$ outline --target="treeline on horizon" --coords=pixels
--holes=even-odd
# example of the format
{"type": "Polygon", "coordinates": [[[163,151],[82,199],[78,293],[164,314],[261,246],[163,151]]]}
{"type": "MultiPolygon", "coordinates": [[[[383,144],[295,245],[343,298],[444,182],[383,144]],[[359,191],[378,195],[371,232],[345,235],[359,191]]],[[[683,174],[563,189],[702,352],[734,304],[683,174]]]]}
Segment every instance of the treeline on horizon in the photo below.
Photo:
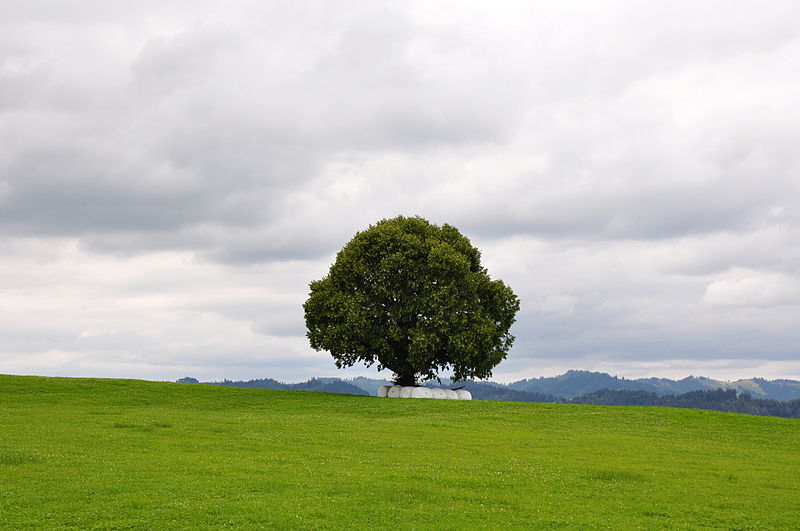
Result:
{"type": "Polygon", "coordinates": [[[319,379],[313,378],[307,381],[294,384],[288,384],[269,378],[257,379],[245,381],[234,381],[226,379],[218,382],[201,382],[194,378],[187,377],[179,379],[177,383],[187,383],[228,386],[230,387],[251,388],[278,390],[300,390],[344,394],[369,395],[368,392],[354,385],[339,379],[319,379]]]}
{"type": "Polygon", "coordinates": [[[718,411],[790,418],[800,418],[800,400],[782,401],[754,398],[748,392],[739,393],[732,389],[722,389],[693,391],[678,395],[666,395],[660,396],[650,392],[642,391],[632,391],[605,389],[571,399],[568,403],[579,404],[610,405],[617,406],[657,406],[714,410],[718,411]]]}
{"type": "MultiPolygon", "coordinates": [[[[638,390],[602,389],[571,398],[565,398],[554,395],[514,390],[494,384],[467,381],[456,385],[469,390],[475,400],[505,401],[540,403],[585,404],[611,406],[655,406],[713,410],[717,411],[789,418],[800,418],[800,399],[791,401],[755,398],[747,392],[738,392],[734,389],[697,390],[675,395],[659,395],[653,392],[638,390]]],[[[224,380],[220,382],[201,382],[193,378],[182,378],[177,382],[237,387],[282,390],[301,390],[370,396],[369,391],[343,380],[332,378],[321,378],[293,384],[286,384],[270,378],[241,381],[224,380]]]]}
{"type": "Polygon", "coordinates": [[[637,390],[602,389],[571,398],[565,398],[552,395],[517,391],[475,382],[468,382],[463,386],[473,394],[473,398],[483,400],[497,400],[548,403],[583,404],[615,406],[655,406],[700,409],[768,416],[775,416],[787,418],[800,418],[800,399],[791,401],[753,398],[749,393],[729,389],[697,390],[675,395],[659,395],[653,392],[637,390]]]}

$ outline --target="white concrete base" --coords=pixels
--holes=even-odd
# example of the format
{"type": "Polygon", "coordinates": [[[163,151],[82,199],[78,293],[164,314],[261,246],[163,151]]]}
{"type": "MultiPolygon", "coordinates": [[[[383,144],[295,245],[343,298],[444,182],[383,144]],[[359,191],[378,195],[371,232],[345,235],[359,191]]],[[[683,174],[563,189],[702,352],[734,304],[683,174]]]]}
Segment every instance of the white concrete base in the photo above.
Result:
{"type": "Polygon", "coordinates": [[[377,397],[402,398],[432,398],[439,399],[468,400],[472,399],[471,393],[465,389],[454,390],[438,388],[431,388],[423,386],[381,386],[378,390],[377,397]]]}

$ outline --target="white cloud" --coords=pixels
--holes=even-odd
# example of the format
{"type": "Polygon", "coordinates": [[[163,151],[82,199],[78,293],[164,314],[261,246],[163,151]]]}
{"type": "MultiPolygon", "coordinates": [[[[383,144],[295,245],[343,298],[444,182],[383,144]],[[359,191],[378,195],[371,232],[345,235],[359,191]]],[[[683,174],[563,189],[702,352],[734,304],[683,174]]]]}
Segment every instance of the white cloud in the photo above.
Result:
{"type": "Polygon", "coordinates": [[[800,313],[800,277],[795,277],[780,273],[767,273],[744,269],[736,269],[729,272],[724,278],[716,280],[707,286],[703,301],[711,305],[726,306],[742,306],[769,307],[787,305],[794,305],[800,313]]]}

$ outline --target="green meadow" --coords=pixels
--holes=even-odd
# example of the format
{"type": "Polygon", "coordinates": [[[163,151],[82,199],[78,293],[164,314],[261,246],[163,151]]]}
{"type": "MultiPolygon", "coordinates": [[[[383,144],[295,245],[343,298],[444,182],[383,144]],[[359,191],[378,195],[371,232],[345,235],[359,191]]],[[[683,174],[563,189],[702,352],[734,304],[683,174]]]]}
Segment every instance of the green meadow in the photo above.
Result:
{"type": "Polygon", "coordinates": [[[4,529],[185,529],[190,528],[281,529],[304,528],[337,529],[613,528],[626,529],[800,529],[800,421],[696,410],[498,402],[384,399],[294,391],[273,391],[144,381],[0,376],[0,526],[4,529]]]}

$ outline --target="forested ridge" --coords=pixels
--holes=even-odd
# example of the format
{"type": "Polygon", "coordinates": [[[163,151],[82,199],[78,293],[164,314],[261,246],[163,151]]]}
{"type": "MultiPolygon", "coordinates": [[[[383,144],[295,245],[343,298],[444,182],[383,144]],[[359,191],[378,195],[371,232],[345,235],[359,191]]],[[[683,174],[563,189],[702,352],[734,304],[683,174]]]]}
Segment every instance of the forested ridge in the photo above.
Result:
{"type": "Polygon", "coordinates": [[[279,390],[298,390],[360,395],[369,395],[369,392],[348,382],[338,379],[319,379],[313,378],[305,382],[289,384],[285,383],[269,378],[258,379],[243,381],[235,381],[226,379],[222,381],[212,382],[200,382],[194,378],[183,378],[177,381],[180,383],[193,383],[211,385],[217,385],[233,387],[266,389],[279,390]]]}
{"type": "Polygon", "coordinates": [[[654,393],[643,391],[633,391],[604,389],[571,399],[570,403],[580,404],[640,406],[659,406],[685,408],[706,409],[719,411],[793,418],[800,418],[800,400],[786,401],[754,398],[748,393],[738,393],[732,389],[725,389],[694,391],[678,395],[667,395],[659,396],[654,393]]]}
{"type": "Polygon", "coordinates": [[[653,392],[639,390],[603,389],[571,398],[565,398],[552,395],[511,390],[503,386],[474,382],[466,382],[463,386],[471,392],[475,399],[488,400],[606,405],[613,406],[657,406],[701,409],[792,418],[800,418],[800,399],[791,401],[782,401],[770,399],[753,398],[749,393],[728,389],[700,390],[674,395],[659,395],[653,392]]]}
{"type": "MultiPolygon", "coordinates": [[[[570,398],[551,394],[522,391],[498,383],[468,381],[459,383],[443,380],[441,384],[445,387],[466,388],[476,400],[604,405],[613,406],[654,406],[705,409],[718,411],[793,418],[800,418],[800,399],[789,401],[755,398],[750,393],[729,389],[711,389],[690,391],[685,393],[660,395],[651,391],[619,389],[601,389],[570,398]]],[[[236,387],[287,390],[300,390],[359,395],[371,395],[378,386],[389,382],[364,378],[357,378],[351,382],[335,378],[314,378],[305,382],[287,384],[269,378],[240,381],[225,380],[217,382],[201,382],[193,378],[181,378],[178,382],[236,387]]],[[[436,385],[429,381],[427,385],[436,385]]]]}

